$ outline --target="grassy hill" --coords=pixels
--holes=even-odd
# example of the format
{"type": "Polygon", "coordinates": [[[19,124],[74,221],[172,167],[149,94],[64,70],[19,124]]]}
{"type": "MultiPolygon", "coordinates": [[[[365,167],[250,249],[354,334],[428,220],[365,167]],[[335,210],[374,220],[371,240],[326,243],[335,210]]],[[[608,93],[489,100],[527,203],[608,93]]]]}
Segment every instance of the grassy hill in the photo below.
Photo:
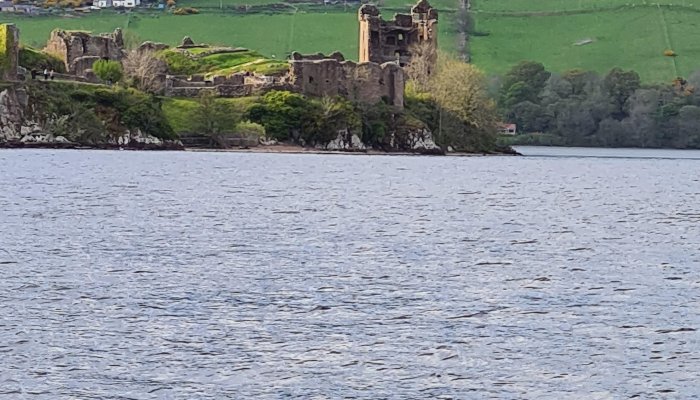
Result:
{"type": "Polygon", "coordinates": [[[472,41],[473,61],[489,73],[502,73],[519,60],[530,59],[542,62],[552,71],[580,68],[604,72],[616,66],[637,70],[645,81],[669,81],[678,76],[687,76],[700,67],[700,8],[691,6],[691,1],[676,0],[673,7],[659,6],[626,0],[475,0],[472,8],[476,21],[476,31],[489,35],[474,37],[472,41]],[[674,58],[662,55],[666,49],[673,49],[678,56],[674,58]]]}
{"type": "MultiPolygon", "coordinates": [[[[476,22],[476,34],[471,39],[472,61],[489,74],[501,74],[523,59],[542,61],[552,72],[580,68],[605,72],[615,66],[637,70],[645,81],[668,81],[677,76],[688,76],[692,71],[700,70],[700,1],[695,5],[689,0],[659,0],[661,7],[639,0],[472,0],[471,10],[476,22]],[[662,52],[672,48],[679,56],[674,58],[665,57],[662,52]]],[[[349,58],[357,58],[358,42],[356,11],[359,3],[334,5],[278,3],[274,0],[180,0],[178,5],[198,7],[202,11],[200,15],[174,16],[166,13],[142,11],[126,14],[104,11],[85,16],[21,18],[0,14],[0,22],[14,21],[20,27],[23,41],[35,47],[42,47],[54,27],[102,32],[121,27],[143,39],[176,44],[187,34],[196,41],[218,45],[247,47],[273,59],[284,59],[291,51],[310,52],[328,52],[339,50],[349,58]],[[241,13],[241,6],[253,7],[253,12],[241,13]]],[[[432,0],[440,12],[440,46],[448,51],[455,51],[457,39],[456,21],[459,0],[432,0]]],[[[381,0],[383,15],[389,18],[395,12],[408,10],[414,2],[406,0],[381,0]]]]}

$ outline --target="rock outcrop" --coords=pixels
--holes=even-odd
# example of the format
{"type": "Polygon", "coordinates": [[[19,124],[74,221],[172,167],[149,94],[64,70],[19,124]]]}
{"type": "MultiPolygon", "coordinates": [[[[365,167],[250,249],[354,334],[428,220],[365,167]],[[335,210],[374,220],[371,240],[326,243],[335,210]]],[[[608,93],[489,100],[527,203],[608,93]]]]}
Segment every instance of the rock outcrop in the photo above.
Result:
{"type": "Polygon", "coordinates": [[[338,151],[367,151],[367,146],[362,141],[358,135],[350,133],[347,129],[338,131],[336,138],[325,144],[318,144],[314,147],[321,150],[338,151]]]}
{"type": "Polygon", "coordinates": [[[32,104],[33,100],[25,87],[18,83],[10,87],[0,90],[0,147],[54,147],[63,148],[87,145],[98,148],[166,149],[182,149],[182,143],[178,140],[163,140],[153,136],[144,134],[138,129],[126,131],[122,134],[115,137],[105,134],[100,141],[89,143],[76,143],[65,137],[51,132],[50,126],[63,118],[69,118],[42,114],[32,104]]]}
{"type": "Polygon", "coordinates": [[[402,151],[423,154],[444,154],[444,152],[435,142],[431,131],[425,127],[407,125],[398,127],[392,131],[388,139],[388,151],[402,151]]]}
{"type": "Polygon", "coordinates": [[[0,91],[0,142],[20,139],[22,133],[23,125],[25,125],[25,132],[26,128],[25,113],[27,97],[26,92],[11,87],[0,91]]]}
{"type": "Polygon", "coordinates": [[[11,24],[0,24],[0,81],[15,81],[17,78],[19,43],[19,32],[15,25],[11,24]]]}

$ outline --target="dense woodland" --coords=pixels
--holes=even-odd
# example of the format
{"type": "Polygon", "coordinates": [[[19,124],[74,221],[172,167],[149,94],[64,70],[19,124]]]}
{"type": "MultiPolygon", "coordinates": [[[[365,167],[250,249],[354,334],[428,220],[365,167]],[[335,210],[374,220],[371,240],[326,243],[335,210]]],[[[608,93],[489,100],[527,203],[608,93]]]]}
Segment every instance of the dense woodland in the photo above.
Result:
{"type": "Polygon", "coordinates": [[[693,73],[688,79],[679,78],[666,84],[644,84],[636,72],[617,68],[602,76],[594,72],[578,70],[572,70],[562,74],[554,74],[547,71],[542,64],[535,62],[521,62],[503,77],[501,82],[493,85],[493,93],[498,99],[499,109],[504,120],[516,123],[520,132],[527,134],[506,140],[512,144],[535,144],[580,146],[670,148],[700,148],[700,72],[693,73]]]}

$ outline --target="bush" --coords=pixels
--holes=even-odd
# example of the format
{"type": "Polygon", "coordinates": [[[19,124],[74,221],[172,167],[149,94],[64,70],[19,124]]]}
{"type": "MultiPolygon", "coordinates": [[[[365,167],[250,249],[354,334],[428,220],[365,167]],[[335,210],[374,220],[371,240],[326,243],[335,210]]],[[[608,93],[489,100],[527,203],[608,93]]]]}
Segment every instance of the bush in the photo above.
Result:
{"type": "Polygon", "coordinates": [[[665,50],[663,54],[668,57],[675,57],[678,55],[672,50],[665,50]]]}
{"type": "Polygon", "coordinates": [[[93,64],[93,70],[97,77],[104,81],[108,82],[113,83],[119,82],[123,76],[123,72],[121,64],[119,62],[108,60],[99,60],[93,64]]]}
{"type": "Polygon", "coordinates": [[[98,143],[104,141],[111,135],[123,135],[127,129],[133,131],[137,129],[144,133],[163,139],[173,139],[177,137],[166,118],[159,98],[135,90],[115,89],[83,85],[57,83],[50,85],[29,85],[29,94],[33,119],[38,121],[49,131],[62,134],[70,139],[85,143],[98,143]]]}
{"type": "Polygon", "coordinates": [[[266,134],[264,126],[254,122],[248,121],[242,121],[236,125],[234,131],[238,134],[244,137],[257,138],[263,138],[266,134]]]}
{"type": "Polygon", "coordinates": [[[179,7],[178,9],[177,7],[173,13],[175,15],[190,15],[199,14],[199,10],[195,8],[187,7],[179,7]]]}

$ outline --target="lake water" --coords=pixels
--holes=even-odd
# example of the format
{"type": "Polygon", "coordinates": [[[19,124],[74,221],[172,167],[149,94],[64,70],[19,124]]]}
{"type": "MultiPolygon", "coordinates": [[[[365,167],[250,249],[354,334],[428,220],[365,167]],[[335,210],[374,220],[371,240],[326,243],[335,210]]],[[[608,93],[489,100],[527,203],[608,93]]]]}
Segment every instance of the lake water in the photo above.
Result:
{"type": "Polygon", "coordinates": [[[429,157],[166,152],[9,150],[0,153],[0,399],[200,399],[355,398],[560,399],[695,398],[700,397],[700,163],[686,152],[662,151],[650,159],[628,150],[619,159],[605,150],[566,150],[521,148],[529,157],[429,157]]]}

